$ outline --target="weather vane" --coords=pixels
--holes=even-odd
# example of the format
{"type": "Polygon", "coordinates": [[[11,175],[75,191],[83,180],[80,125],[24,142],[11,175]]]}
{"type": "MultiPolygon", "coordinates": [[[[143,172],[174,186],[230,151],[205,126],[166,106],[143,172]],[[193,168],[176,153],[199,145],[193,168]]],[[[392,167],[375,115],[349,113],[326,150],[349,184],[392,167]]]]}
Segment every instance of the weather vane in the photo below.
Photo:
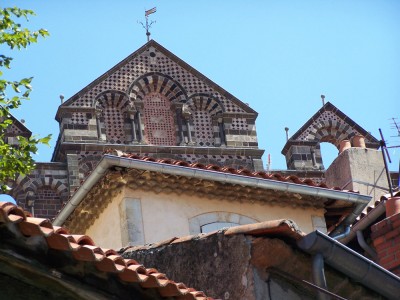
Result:
{"type": "Polygon", "coordinates": [[[152,7],[154,8],[145,11],[145,16],[146,20],[145,25],[143,22],[139,22],[143,27],[146,31],[147,41],[151,40],[150,39],[150,34],[149,29],[154,22],[155,24],[155,21],[150,21],[150,23],[149,24],[148,16],[156,12],[156,7],[152,7]]]}

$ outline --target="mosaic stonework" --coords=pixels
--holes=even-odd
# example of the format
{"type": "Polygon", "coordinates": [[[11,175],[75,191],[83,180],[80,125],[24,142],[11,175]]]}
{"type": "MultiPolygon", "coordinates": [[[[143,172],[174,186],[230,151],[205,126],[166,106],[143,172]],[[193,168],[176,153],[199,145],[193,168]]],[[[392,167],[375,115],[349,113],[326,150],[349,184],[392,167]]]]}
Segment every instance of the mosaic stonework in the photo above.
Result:
{"type": "Polygon", "coordinates": [[[337,146],[338,146],[341,140],[345,139],[349,139],[356,134],[360,135],[361,133],[356,130],[349,125],[332,111],[324,111],[314,122],[314,123],[307,128],[296,140],[308,141],[312,140],[325,141],[330,142],[337,146]]]}
{"type": "Polygon", "coordinates": [[[171,109],[171,105],[167,98],[160,94],[156,93],[151,93],[146,96],[144,100],[144,118],[145,134],[148,144],[155,145],[160,145],[171,146],[176,145],[175,128],[174,120],[171,109]]]}
{"type": "Polygon", "coordinates": [[[148,73],[155,72],[163,74],[167,74],[176,81],[178,81],[185,91],[187,95],[198,93],[206,93],[220,100],[225,107],[227,112],[238,113],[246,112],[244,110],[216,91],[208,84],[185,69],[163,53],[154,47],[151,47],[135,57],[113,73],[106,79],[100,82],[85,94],[71,104],[71,106],[86,107],[91,107],[93,99],[100,93],[105,90],[115,90],[123,92],[128,91],[132,83],[138,78],[148,73]]]}
{"type": "Polygon", "coordinates": [[[71,118],[69,122],[70,124],[83,125],[87,125],[88,123],[88,118],[86,113],[74,112],[76,113],[73,113],[71,118]]]}
{"type": "Polygon", "coordinates": [[[243,118],[232,118],[231,129],[238,130],[248,130],[248,128],[247,119],[243,118]]]}
{"type": "Polygon", "coordinates": [[[195,133],[195,137],[197,145],[202,146],[214,146],[215,144],[214,134],[212,124],[212,119],[210,115],[207,111],[195,111],[193,114],[194,129],[195,133]]]}

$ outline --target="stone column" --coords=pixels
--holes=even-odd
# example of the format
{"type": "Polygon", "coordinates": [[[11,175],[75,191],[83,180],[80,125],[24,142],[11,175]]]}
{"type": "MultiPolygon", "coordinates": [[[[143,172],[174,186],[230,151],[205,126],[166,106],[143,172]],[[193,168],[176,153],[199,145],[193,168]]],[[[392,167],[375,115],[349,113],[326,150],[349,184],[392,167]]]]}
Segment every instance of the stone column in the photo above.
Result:
{"type": "Polygon", "coordinates": [[[183,129],[182,118],[183,120],[182,111],[182,105],[176,104],[175,105],[175,114],[176,120],[178,127],[179,140],[179,144],[180,146],[184,146],[186,144],[185,142],[183,129]]]}
{"type": "Polygon", "coordinates": [[[226,147],[226,142],[224,126],[223,119],[222,117],[221,117],[217,119],[218,124],[219,132],[221,143],[220,147],[226,147]]]}
{"type": "Polygon", "coordinates": [[[192,141],[191,126],[190,122],[192,117],[192,114],[187,104],[184,104],[182,107],[182,116],[185,122],[186,128],[187,129],[188,145],[194,145],[194,142],[192,141]]]}
{"type": "Polygon", "coordinates": [[[97,128],[98,139],[99,141],[103,141],[105,140],[102,135],[101,130],[101,124],[102,110],[98,109],[97,108],[95,112],[96,116],[96,120],[97,128]]]}
{"type": "Polygon", "coordinates": [[[141,114],[139,110],[138,110],[136,114],[136,119],[138,130],[139,135],[138,137],[138,141],[139,143],[143,143],[143,138],[141,122],[141,114]]]}
{"type": "Polygon", "coordinates": [[[135,120],[135,115],[136,111],[134,108],[130,108],[127,112],[129,120],[130,120],[131,130],[131,144],[135,144],[138,142],[137,139],[136,127],[135,120]]]}

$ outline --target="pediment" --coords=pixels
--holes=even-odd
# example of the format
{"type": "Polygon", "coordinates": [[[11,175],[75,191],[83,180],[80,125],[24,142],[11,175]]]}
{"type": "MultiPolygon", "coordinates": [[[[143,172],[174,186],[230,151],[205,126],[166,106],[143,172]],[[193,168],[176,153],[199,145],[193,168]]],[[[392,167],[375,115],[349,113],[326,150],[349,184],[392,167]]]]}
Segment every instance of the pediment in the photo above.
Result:
{"type": "Polygon", "coordinates": [[[180,102],[188,101],[193,95],[200,94],[208,95],[221,103],[224,107],[226,113],[241,114],[257,114],[254,110],[189,65],[159,44],[153,40],[151,40],[129,56],[85,87],[61,105],[57,113],[56,120],[60,119],[59,111],[65,108],[86,110],[90,108],[94,108],[95,99],[102,93],[106,91],[112,91],[125,94],[128,98],[136,96],[138,89],[143,88],[144,91],[149,90],[150,92],[155,89],[154,85],[159,85],[155,88],[161,89],[165,86],[177,93],[180,102]],[[151,87],[144,87],[146,84],[151,87]]]}
{"type": "Polygon", "coordinates": [[[358,135],[364,136],[367,147],[377,149],[379,146],[379,141],[363,128],[332,104],[328,101],[324,106],[313,115],[292,137],[290,137],[282,151],[282,154],[286,154],[291,145],[305,145],[323,142],[329,142],[338,147],[341,140],[347,139],[351,140],[353,136],[358,135]]]}

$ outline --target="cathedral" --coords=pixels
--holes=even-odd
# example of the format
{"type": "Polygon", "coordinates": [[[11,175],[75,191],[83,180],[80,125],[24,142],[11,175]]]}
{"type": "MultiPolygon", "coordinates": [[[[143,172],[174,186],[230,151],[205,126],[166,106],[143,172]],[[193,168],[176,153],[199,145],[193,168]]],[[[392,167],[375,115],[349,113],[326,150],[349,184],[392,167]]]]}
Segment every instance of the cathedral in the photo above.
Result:
{"type": "MultiPolygon", "coordinates": [[[[60,105],[55,116],[60,129],[51,162],[38,162],[34,171],[29,176],[21,176],[11,184],[11,196],[23,207],[38,217],[54,218],[61,208],[82,184],[98,163],[105,151],[112,149],[147,157],[180,160],[192,163],[253,171],[264,171],[262,157],[264,150],[258,148],[256,125],[257,112],[156,42],[151,40],[60,105]]],[[[325,182],[325,171],[319,146],[321,142],[330,142],[339,149],[341,140],[351,140],[356,136],[362,136],[367,148],[376,149],[380,146],[377,140],[332,104],[328,102],[305,123],[284,145],[282,153],[286,158],[288,171],[279,171],[281,175],[312,179],[317,183],[325,182]]],[[[29,136],[30,132],[21,122],[15,120],[8,137],[10,144],[18,133],[29,136]]]]}
{"type": "MultiPolygon", "coordinates": [[[[283,146],[282,153],[286,157],[287,170],[265,170],[262,161],[264,150],[258,147],[256,125],[257,112],[156,42],[151,40],[60,105],[55,116],[60,130],[50,162],[38,162],[32,173],[9,183],[11,195],[18,204],[0,203],[1,246],[7,248],[9,260],[1,252],[0,263],[9,281],[14,277],[36,289],[62,295],[79,294],[76,299],[99,299],[99,295],[124,299],[207,299],[204,293],[171,280],[155,269],[145,269],[142,264],[156,266],[173,275],[173,279],[186,282],[222,299],[281,299],[313,299],[322,292],[337,296],[328,290],[352,299],[396,299],[400,289],[400,263],[387,260],[385,244],[397,246],[393,241],[398,231],[400,213],[394,209],[385,215],[385,204],[391,199],[400,198],[400,192],[387,196],[389,188],[378,140],[330,102],[325,103],[283,146]],[[319,146],[323,141],[337,146],[339,155],[329,167],[324,165],[319,146]],[[20,254],[10,256],[9,248],[41,263],[28,267],[20,254]],[[48,282],[62,282],[73,278],[80,279],[48,290],[48,282]],[[321,266],[323,279],[308,278],[317,271],[316,262],[321,266]],[[330,288],[326,286],[324,271],[325,258],[330,288]],[[29,269],[33,276],[20,276],[29,269]]],[[[13,122],[5,136],[9,144],[17,145],[16,136],[30,137],[31,133],[25,125],[12,117],[13,122]]],[[[20,294],[23,289],[15,288],[14,293],[20,294]]]]}

